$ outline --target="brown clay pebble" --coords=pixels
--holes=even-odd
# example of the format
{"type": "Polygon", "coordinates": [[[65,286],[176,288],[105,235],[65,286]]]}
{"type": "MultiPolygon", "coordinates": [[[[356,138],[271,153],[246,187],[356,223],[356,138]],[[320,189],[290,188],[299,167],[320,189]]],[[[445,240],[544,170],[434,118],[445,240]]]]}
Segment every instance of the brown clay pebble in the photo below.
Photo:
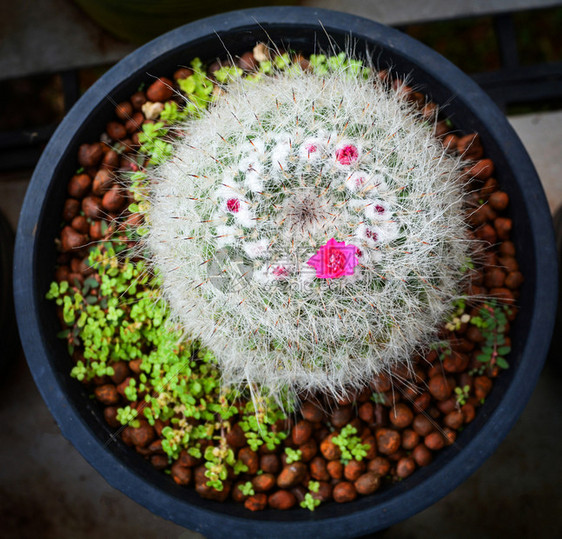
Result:
{"type": "Polygon", "coordinates": [[[371,384],[371,386],[376,392],[381,393],[386,392],[390,390],[392,386],[391,378],[386,374],[376,375],[371,384]]]}
{"type": "Polygon", "coordinates": [[[90,188],[92,181],[90,177],[86,174],[77,174],[72,177],[68,185],[68,193],[72,198],[80,199],[84,197],[88,192],[90,188]]]}
{"type": "Polygon", "coordinates": [[[397,462],[396,469],[396,474],[398,477],[403,479],[411,475],[416,469],[416,465],[415,460],[411,457],[403,457],[397,462]]]}
{"type": "Polygon", "coordinates": [[[494,220],[494,226],[496,230],[498,238],[501,240],[505,240],[509,239],[512,226],[512,219],[503,217],[499,217],[494,220]]]}
{"type": "Polygon", "coordinates": [[[258,493],[254,495],[247,498],[244,503],[245,508],[251,511],[259,511],[264,510],[267,504],[268,500],[267,495],[263,493],[258,493]]]}
{"type": "Polygon", "coordinates": [[[457,435],[455,430],[449,428],[445,428],[443,431],[443,435],[445,442],[446,445],[450,445],[454,443],[457,435]]]}
{"type": "Polygon", "coordinates": [[[444,417],[443,421],[446,426],[452,429],[456,430],[460,428],[464,422],[464,416],[460,410],[454,410],[449,413],[444,417]]]}
{"type": "Polygon", "coordinates": [[[474,379],[474,391],[475,397],[479,400],[486,398],[492,388],[492,382],[490,378],[486,376],[479,376],[474,379]]]}
{"type": "Polygon", "coordinates": [[[505,286],[513,290],[518,289],[522,284],[524,280],[521,272],[517,271],[513,271],[508,274],[505,280],[505,286]]]}
{"type": "Polygon", "coordinates": [[[132,104],[128,101],[123,102],[118,104],[115,109],[115,113],[117,117],[121,120],[125,120],[129,119],[133,112],[133,108],[132,104]]]}
{"type": "Polygon", "coordinates": [[[103,195],[110,188],[114,181],[113,175],[111,171],[105,168],[106,169],[100,169],[96,174],[93,181],[92,188],[92,193],[97,196],[103,195]]]}
{"type": "Polygon", "coordinates": [[[146,97],[149,101],[156,102],[163,102],[168,100],[172,97],[174,93],[173,86],[173,82],[164,77],[158,79],[153,83],[149,86],[146,92],[146,97]]]}
{"type": "Polygon", "coordinates": [[[278,473],[280,466],[280,462],[278,456],[274,454],[265,454],[260,457],[260,467],[264,472],[274,474],[278,473]]]}
{"type": "Polygon", "coordinates": [[[197,458],[190,454],[185,450],[182,450],[178,459],[178,461],[182,466],[189,467],[194,467],[198,465],[201,459],[197,458]]]}
{"type": "Polygon", "coordinates": [[[79,147],[78,154],[78,161],[81,166],[86,167],[92,167],[97,165],[103,156],[103,151],[101,143],[95,143],[93,144],[83,144],[79,147]]]}
{"type": "Polygon", "coordinates": [[[428,392],[424,392],[415,398],[413,403],[413,407],[415,411],[419,413],[420,412],[426,409],[429,405],[431,400],[431,396],[428,392]]]}
{"type": "Polygon", "coordinates": [[[100,219],[99,221],[95,221],[90,225],[89,230],[89,234],[91,239],[94,240],[99,240],[103,237],[103,233],[102,222],[100,219]]]}
{"type": "Polygon", "coordinates": [[[355,481],[365,470],[366,466],[364,461],[350,460],[344,467],[344,476],[347,480],[351,481],[355,481]]]}
{"type": "Polygon", "coordinates": [[[439,401],[436,405],[438,409],[441,413],[445,415],[453,411],[456,407],[456,398],[454,397],[450,397],[450,398],[443,401],[439,401]]]}
{"type": "Polygon", "coordinates": [[[418,445],[420,436],[414,430],[410,429],[405,429],[402,433],[402,448],[408,451],[412,450],[418,445]]]}
{"type": "Polygon", "coordinates": [[[470,134],[459,138],[457,145],[457,149],[460,154],[467,160],[473,160],[480,159],[483,155],[483,149],[480,140],[479,136],[476,134],[470,134]]]}
{"type": "Polygon", "coordinates": [[[426,436],[424,440],[424,444],[426,445],[428,449],[435,451],[439,450],[443,448],[445,444],[445,440],[440,432],[434,431],[426,436]]]}
{"type": "Polygon", "coordinates": [[[287,465],[283,468],[277,479],[277,485],[282,489],[286,489],[291,488],[297,485],[302,481],[304,477],[307,472],[307,468],[305,464],[299,461],[287,465]]]}
{"type": "Polygon", "coordinates": [[[87,234],[89,229],[89,224],[85,216],[79,215],[75,217],[74,217],[71,222],[71,226],[78,232],[82,234],[87,234]]]}
{"type": "Polygon", "coordinates": [[[313,403],[307,400],[301,407],[301,412],[304,418],[308,421],[312,423],[318,422],[323,420],[324,415],[321,409],[313,403]]]}
{"type": "Polygon", "coordinates": [[[154,439],[155,435],[154,429],[144,420],[140,420],[140,426],[133,429],[132,436],[133,443],[138,446],[144,447],[148,445],[154,439]]]}
{"type": "Polygon", "coordinates": [[[414,419],[412,425],[413,430],[421,436],[425,436],[434,430],[434,426],[432,422],[426,415],[422,414],[418,414],[414,419]]]}
{"type": "Polygon", "coordinates": [[[150,462],[152,466],[159,470],[164,470],[168,465],[168,457],[165,455],[159,454],[155,454],[150,456],[150,462]]]}
{"type": "Polygon", "coordinates": [[[278,490],[278,491],[270,495],[268,499],[268,503],[271,508],[278,510],[287,510],[295,505],[297,500],[294,494],[286,490],[278,490]]]}
{"type": "Polygon", "coordinates": [[[120,384],[127,376],[129,373],[129,369],[126,361],[120,361],[110,364],[115,373],[111,376],[111,380],[116,384],[120,384]]]}
{"type": "Polygon", "coordinates": [[[326,462],[322,457],[316,455],[311,461],[309,466],[310,470],[311,477],[315,480],[320,481],[327,481],[330,479],[330,475],[328,472],[326,462]]]}
{"type": "Polygon", "coordinates": [[[114,384],[106,384],[96,387],[94,391],[95,396],[102,404],[107,405],[111,405],[116,404],[119,400],[119,395],[114,384]]]}
{"type": "Polygon", "coordinates": [[[80,210],[80,203],[77,199],[70,198],[65,200],[62,217],[64,221],[69,222],[76,216],[77,216],[80,210]]]}
{"type": "Polygon", "coordinates": [[[332,432],[332,434],[323,440],[320,445],[320,450],[322,454],[326,459],[330,461],[339,459],[341,456],[341,451],[339,447],[335,445],[332,441],[336,434],[332,432]]]}
{"type": "Polygon", "coordinates": [[[312,433],[312,427],[310,423],[306,420],[301,420],[294,425],[291,435],[293,443],[296,445],[300,445],[306,442],[310,437],[312,433]]]}
{"type": "Polygon", "coordinates": [[[301,451],[301,461],[307,463],[316,455],[318,451],[318,447],[316,441],[312,438],[311,438],[303,444],[299,445],[298,449],[301,451]]]}
{"type": "Polygon", "coordinates": [[[385,455],[389,455],[396,452],[400,448],[401,442],[401,437],[399,433],[393,430],[385,428],[381,428],[376,430],[376,439],[378,452],[385,455]]]}
{"type": "MultiPolygon", "coordinates": [[[[227,481],[223,481],[223,490],[219,491],[214,488],[207,486],[207,478],[204,478],[203,481],[198,481],[196,476],[195,487],[196,492],[203,498],[223,502],[227,499],[230,493],[231,483],[227,481]]],[[[266,494],[258,494],[255,496],[262,496],[266,497],[266,494]]]]}
{"type": "Polygon", "coordinates": [[[390,469],[391,465],[388,459],[384,457],[378,456],[369,462],[367,467],[369,471],[371,471],[380,476],[384,476],[387,475],[390,469]]]}
{"type": "Polygon", "coordinates": [[[486,224],[480,228],[476,232],[476,236],[481,240],[492,244],[496,243],[498,236],[496,230],[490,224],[486,224]]]}
{"type": "Polygon", "coordinates": [[[121,424],[117,418],[117,412],[118,408],[114,406],[106,406],[103,412],[104,418],[108,424],[110,426],[114,428],[119,427],[121,424]]]}
{"type": "Polygon", "coordinates": [[[514,297],[513,292],[508,288],[502,287],[500,288],[493,288],[489,290],[489,295],[498,299],[505,302],[514,302],[514,297]]]}
{"type": "Polygon", "coordinates": [[[381,481],[379,475],[372,471],[368,471],[355,480],[354,485],[357,492],[362,495],[368,495],[374,492],[379,488],[381,481]]]}
{"type": "Polygon", "coordinates": [[[245,434],[241,427],[237,423],[231,427],[230,431],[227,433],[226,438],[228,445],[233,448],[238,448],[243,447],[247,444],[245,434]]]}
{"type": "Polygon", "coordinates": [[[108,136],[115,141],[123,139],[127,137],[127,131],[124,125],[119,122],[115,121],[110,121],[106,126],[106,131],[108,136]]]}
{"type": "Polygon", "coordinates": [[[255,476],[252,480],[252,484],[254,488],[255,492],[266,492],[270,490],[274,487],[276,483],[276,479],[274,475],[269,473],[265,473],[255,476]]]}
{"type": "Polygon", "coordinates": [[[247,447],[243,447],[238,454],[238,459],[242,461],[242,463],[248,467],[247,473],[250,475],[254,475],[257,473],[259,464],[258,454],[254,451],[247,447]]]}
{"type": "Polygon", "coordinates": [[[494,165],[491,159],[481,159],[474,164],[469,170],[469,174],[471,174],[474,178],[482,180],[486,180],[493,174],[494,170],[494,165]]]}
{"type": "Polygon", "coordinates": [[[62,229],[61,234],[61,246],[63,251],[66,252],[79,248],[83,246],[87,243],[88,239],[86,235],[79,233],[70,226],[67,226],[62,229]]]}
{"type": "Polygon", "coordinates": [[[501,211],[506,209],[509,203],[509,198],[506,192],[500,191],[496,191],[490,195],[489,200],[490,205],[497,211],[501,211]]]}
{"type": "Polygon", "coordinates": [[[56,268],[55,273],[55,278],[57,282],[68,281],[69,281],[70,270],[69,270],[68,266],[60,266],[56,268]]]}
{"type": "Polygon", "coordinates": [[[396,427],[402,429],[410,425],[413,419],[414,415],[410,407],[402,403],[397,403],[391,410],[389,414],[389,418],[391,423],[396,427]]]}
{"type": "Polygon", "coordinates": [[[444,400],[448,398],[451,394],[453,390],[453,385],[446,377],[441,375],[437,375],[430,378],[429,383],[429,390],[431,394],[435,399],[440,400],[444,400]]]}
{"type": "Polygon", "coordinates": [[[138,358],[129,361],[129,366],[130,370],[137,374],[139,374],[141,371],[142,358],[138,358]]]}
{"type": "Polygon", "coordinates": [[[182,466],[179,462],[175,462],[171,467],[171,474],[172,478],[176,484],[181,485],[187,485],[191,482],[192,476],[192,469],[182,466]]]}
{"type": "Polygon", "coordinates": [[[336,485],[333,489],[332,494],[334,500],[338,503],[347,503],[353,501],[357,496],[357,492],[353,484],[345,481],[342,481],[336,485]]]}
{"type": "Polygon", "coordinates": [[[374,405],[370,402],[365,402],[359,407],[358,411],[358,415],[361,420],[368,424],[373,422],[374,418],[374,405]]]}
{"type": "Polygon", "coordinates": [[[464,421],[465,423],[469,423],[474,419],[475,415],[475,409],[473,405],[469,403],[467,403],[461,407],[461,412],[463,413],[464,421]]]}
{"type": "Polygon", "coordinates": [[[342,478],[343,476],[344,467],[340,460],[336,460],[327,462],[326,468],[331,478],[337,480],[342,478]]]}
{"type": "Polygon", "coordinates": [[[515,245],[514,245],[512,241],[504,241],[499,247],[499,252],[502,256],[507,257],[514,257],[516,253],[515,245]]]}
{"type": "Polygon", "coordinates": [[[237,63],[240,68],[245,71],[252,71],[257,67],[257,62],[254,57],[252,52],[249,51],[241,55],[237,63]]]}
{"type": "Polygon", "coordinates": [[[134,133],[140,129],[143,123],[144,119],[144,115],[140,112],[135,112],[131,118],[125,123],[125,127],[128,133],[130,134],[134,133]]]}
{"type": "Polygon", "coordinates": [[[87,218],[94,219],[98,219],[101,215],[101,200],[99,197],[91,196],[86,196],[82,201],[82,210],[87,218]]]}
{"type": "Polygon", "coordinates": [[[118,185],[113,185],[104,195],[102,199],[102,207],[109,212],[113,213],[117,212],[122,209],[126,201],[124,194],[123,188],[118,185]]]}
{"type": "Polygon", "coordinates": [[[497,268],[492,268],[485,273],[484,280],[484,285],[489,288],[500,287],[504,285],[506,274],[501,269],[496,267],[497,268]]]}
{"type": "Polygon", "coordinates": [[[332,413],[330,417],[330,421],[335,428],[340,428],[348,424],[351,420],[353,416],[353,412],[352,407],[348,405],[338,408],[332,413]]]}
{"type": "Polygon", "coordinates": [[[173,77],[176,80],[180,80],[185,79],[193,75],[193,71],[192,70],[188,68],[182,67],[175,71],[173,77]]]}
{"type": "Polygon", "coordinates": [[[101,167],[109,170],[113,170],[119,166],[119,154],[113,150],[109,150],[104,156],[101,167]]]}
{"type": "Polygon", "coordinates": [[[126,426],[121,433],[121,436],[122,440],[125,444],[129,446],[133,446],[132,433],[134,429],[130,426],[126,426]]]}
{"type": "Polygon", "coordinates": [[[431,452],[424,444],[420,444],[412,451],[412,456],[418,466],[421,467],[429,465],[433,457],[431,452]]]}
{"type": "Polygon", "coordinates": [[[144,93],[145,92],[139,91],[132,95],[130,99],[132,105],[135,110],[139,111],[142,109],[142,105],[146,104],[147,99],[144,93]]]}

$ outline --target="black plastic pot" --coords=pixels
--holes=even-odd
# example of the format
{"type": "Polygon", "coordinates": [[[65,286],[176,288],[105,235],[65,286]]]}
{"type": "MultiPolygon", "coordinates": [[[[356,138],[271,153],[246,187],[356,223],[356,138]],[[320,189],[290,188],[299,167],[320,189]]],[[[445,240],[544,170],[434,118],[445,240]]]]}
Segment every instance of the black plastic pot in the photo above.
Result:
{"type": "Polygon", "coordinates": [[[90,463],[114,486],[157,514],[212,537],[342,537],[360,535],[390,526],[429,506],[465,480],[492,453],[516,421],[533,390],[547,352],[554,320],[556,293],[556,252],[549,211],[539,180],[525,150],[501,112],[474,82],[438,54],[399,32],[363,18],[328,11],[299,8],[267,8],[225,14],[181,27],[138,49],[103,76],[72,109],[50,141],[38,165],[26,197],[18,228],[15,262],[15,289],[18,321],[27,359],[41,392],[62,431],[90,463]],[[199,498],[192,489],[176,486],[171,480],[119,441],[111,438],[111,430],[81,384],[69,377],[70,362],[64,344],[55,337],[59,329],[54,306],[43,298],[53,277],[56,254],[54,249],[67,182],[77,168],[76,155],[79,144],[97,140],[113,111],[114,104],[129,97],[142,81],[151,82],[151,76],[169,76],[178,65],[186,65],[195,55],[207,61],[252,49],[256,42],[271,39],[282,47],[310,53],[319,48],[327,50],[331,41],[343,48],[351,36],[357,42],[356,51],[366,51],[383,67],[391,65],[396,72],[410,75],[417,86],[439,104],[445,104],[448,115],[462,131],[479,133],[487,155],[493,159],[501,187],[509,193],[514,227],[513,236],[525,282],[521,290],[520,311],[512,330],[513,351],[509,360],[511,368],[500,377],[475,420],[459,435],[455,444],[439,453],[431,465],[419,470],[406,480],[349,504],[325,504],[312,513],[298,509],[287,512],[264,511],[254,514],[233,503],[221,504],[199,498]]]}

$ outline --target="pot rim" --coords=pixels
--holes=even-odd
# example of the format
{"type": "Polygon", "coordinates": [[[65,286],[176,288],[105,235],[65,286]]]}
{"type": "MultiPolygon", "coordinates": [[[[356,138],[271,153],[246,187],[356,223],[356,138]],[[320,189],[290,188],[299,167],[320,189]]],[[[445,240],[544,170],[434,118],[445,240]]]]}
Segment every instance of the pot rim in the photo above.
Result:
{"type": "Polygon", "coordinates": [[[167,33],[136,50],[111,69],[89,89],[62,121],[43,153],[28,188],[18,226],[14,266],[14,286],[18,325],[26,357],[36,383],[63,434],[110,484],[157,514],[211,537],[259,536],[280,537],[309,533],[321,537],[355,536],[385,528],[426,508],[467,479],[493,452],[517,420],[532,392],[546,357],[554,323],[557,284],[556,253],[553,231],[545,196],[533,166],[524,148],[503,114],[476,83],[437,53],[396,30],[365,18],[323,9],[296,7],[271,7],[235,11],[193,22],[167,33]],[[45,196],[60,163],[60,158],[71,143],[79,125],[90,120],[97,105],[129,76],[161,59],[172,51],[211,35],[236,31],[243,32],[257,25],[308,29],[318,26],[317,21],[321,22],[326,32],[345,33],[368,43],[376,39],[378,44],[417,64],[445,89],[453,90],[475,117],[483,119],[509,165],[519,178],[526,178],[519,185],[529,207],[529,227],[540,232],[540,248],[536,237],[534,268],[536,276],[532,320],[521,356],[528,359],[520,363],[498,406],[487,416],[480,430],[458,452],[449,450],[446,458],[439,458],[439,468],[422,480],[394,485],[389,496],[383,494],[374,506],[363,499],[347,505],[345,509],[331,507],[328,511],[285,513],[267,511],[263,514],[238,516],[222,512],[221,505],[203,500],[194,504],[173,493],[172,488],[164,491],[122,463],[93,432],[76,410],[74,402],[59,388],[58,374],[48,359],[53,349],[49,345],[38,314],[43,292],[37,291],[36,231],[45,214],[45,196]]]}

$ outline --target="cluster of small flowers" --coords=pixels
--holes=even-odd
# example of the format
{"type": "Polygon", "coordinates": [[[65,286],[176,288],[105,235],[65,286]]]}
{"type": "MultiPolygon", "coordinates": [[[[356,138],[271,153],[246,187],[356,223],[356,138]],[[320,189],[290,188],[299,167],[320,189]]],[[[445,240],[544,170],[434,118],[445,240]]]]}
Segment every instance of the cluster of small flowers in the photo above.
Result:
{"type": "Polygon", "coordinates": [[[266,264],[254,268],[253,280],[265,286],[276,282],[287,283],[292,274],[302,285],[307,285],[315,278],[337,278],[354,275],[354,269],[358,262],[379,261],[382,257],[380,248],[398,237],[399,223],[392,210],[397,198],[389,188],[381,171],[372,172],[361,167],[362,148],[360,141],[348,139],[336,143],[338,137],[336,133],[329,135],[318,133],[305,139],[299,144],[292,141],[290,133],[281,133],[268,142],[264,137],[253,139],[243,147],[239,162],[227,173],[216,192],[217,208],[211,218],[213,222],[228,222],[216,226],[215,247],[219,249],[228,246],[240,248],[239,254],[253,261],[268,260],[266,264]],[[284,202],[288,200],[293,217],[301,213],[301,223],[295,223],[291,232],[295,232],[295,228],[311,232],[312,225],[318,225],[321,218],[326,219],[328,215],[310,206],[315,202],[298,195],[300,178],[311,171],[313,165],[320,166],[325,176],[332,175],[328,190],[339,191],[344,187],[346,212],[355,231],[347,245],[332,238],[314,256],[305,252],[296,257],[291,245],[280,245],[261,231],[261,223],[286,221],[287,208],[284,202]],[[277,205],[262,203],[272,198],[281,184],[285,187],[277,195],[277,205]],[[247,239],[257,235],[257,239],[247,239]],[[298,259],[304,253],[304,259],[298,259]]]}

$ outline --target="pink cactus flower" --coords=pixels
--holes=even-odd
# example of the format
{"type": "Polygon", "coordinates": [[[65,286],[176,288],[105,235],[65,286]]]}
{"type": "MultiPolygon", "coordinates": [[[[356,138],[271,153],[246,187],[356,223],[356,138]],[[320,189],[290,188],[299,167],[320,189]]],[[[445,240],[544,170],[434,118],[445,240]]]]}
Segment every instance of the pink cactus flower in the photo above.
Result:
{"type": "Polygon", "coordinates": [[[316,269],[316,278],[332,279],[354,274],[354,268],[358,263],[357,257],[358,251],[357,247],[351,244],[347,245],[343,242],[337,242],[333,237],[323,246],[306,263],[316,269]]]}
{"type": "Polygon", "coordinates": [[[227,210],[232,213],[238,213],[240,210],[240,202],[239,200],[235,198],[230,198],[232,199],[227,200],[226,207],[227,205],[227,210]]]}
{"type": "Polygon", "coordinates": [[[336,150],[335,155],[336,159],[340,164],[345,165],[349,165],[357,160],[359,156],[359,152],[356,146],[352,145],[346,145],[336,150]]]}

